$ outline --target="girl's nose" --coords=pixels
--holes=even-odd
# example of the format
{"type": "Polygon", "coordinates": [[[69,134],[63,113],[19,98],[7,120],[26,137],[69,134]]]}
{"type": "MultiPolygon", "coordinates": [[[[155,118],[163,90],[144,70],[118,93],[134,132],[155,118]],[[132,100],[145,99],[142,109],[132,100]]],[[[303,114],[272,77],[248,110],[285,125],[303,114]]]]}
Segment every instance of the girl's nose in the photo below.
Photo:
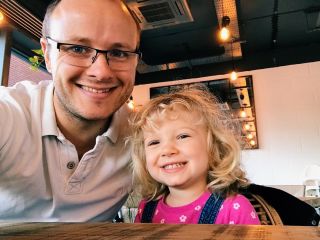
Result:
{"type": "Polygon", "coordinates": [[[178,153],[178,149],[176,148],[175,144],[171,142],[168,142],[163,146],[161,156],[164,157],[169,157],[174,155],[178,153]]]}

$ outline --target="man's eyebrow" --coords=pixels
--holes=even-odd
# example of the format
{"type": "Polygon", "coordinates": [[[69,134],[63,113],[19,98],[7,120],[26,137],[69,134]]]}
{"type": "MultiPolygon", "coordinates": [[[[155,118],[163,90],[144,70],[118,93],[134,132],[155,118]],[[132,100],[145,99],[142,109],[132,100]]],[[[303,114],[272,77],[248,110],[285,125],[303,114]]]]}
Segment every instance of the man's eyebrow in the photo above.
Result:
{"type": "Polygon", "coordinates": [[[118,43],[113,43],[112,45],[111,43],[111,48],[124,48],[132,50],[136,50],[131,48],[133,47],[130,47],[128,44],[118,43]]]}
{"type": "Polygon", "coordinates": [[[82,45],[80,44],[86,45],[90,45],[91,42],[89,38],[75,37],[71,37],[73,38],[68,38],[64,40],[62,40],[66,43],[78,44],[82,45]]]}
{"type": "MultiPolygon", "coordinates": [[[[67,40],[69,42],[81,45],[89,46],[93,46],[92,42],[89,38],[75,37],[76,38],[71,38],[67,40]]],[[[102,50],[104,49],[119,48],[123,48],[131,50],[136,50],[134,49],[133,49],[127,44],[122,43],[118,42],[112,44],[107,48],[104,47],[102,50]]]]}

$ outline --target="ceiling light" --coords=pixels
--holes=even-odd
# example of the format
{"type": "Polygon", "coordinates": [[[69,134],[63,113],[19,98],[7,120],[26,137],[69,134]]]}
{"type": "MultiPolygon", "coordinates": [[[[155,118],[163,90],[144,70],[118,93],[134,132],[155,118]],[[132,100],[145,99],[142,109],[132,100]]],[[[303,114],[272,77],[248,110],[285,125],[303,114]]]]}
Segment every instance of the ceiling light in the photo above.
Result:
{"type": "Polygon", "coordinates": [[[250,130],[251,128],[250,124],[248,123],[247,122],[244,126],[245,130],[250,130]]]}
{"type": "Polygon", "coordinates": [[[230,35],[230,31],[225,27],[223,27],[220,31],[219,36],[220,34],[220,39],[223,41],[227,41],[229,39],[230,35]]]}
{"type": "Polygon", "coordinates": [[[237,80],[238,76],[237,77],[237,72],[233,70],[230,75],[230,80],[233,81],[237,80]]]}
{"type": "Polygon", "coordinates": [[[240,117],[245,118],[247,117],[246,111],[243,109],[240,111],[240,117]]]}
{"type": "Polygon", "coordinates": [[[127,103],[128,107],[132,110],[134,110],[135,106],[134,105],[133,97],[131,95],[127,103]]]}
{"type": "Polygon", "coordinates": [[[247,135],[247,139],[253,139],[253,135],[254,134],[250,133],[247,135]]]}
{"type": "Polygon", "coordinates": [[[251,146],[255,146],[256,144],[255,140],[251,140],[250,143],[251,146]]]}
{"type": "Polygon", "coordinates": [[[230,18],[227,16],[223,16],[222,18],[222,22],[221,24],[222,26],[219,33],[220,39],[223,41],[227,41],[230,37],[230,32],[228,28],[227,27],[229,26],[230,22],[230,18]]]}

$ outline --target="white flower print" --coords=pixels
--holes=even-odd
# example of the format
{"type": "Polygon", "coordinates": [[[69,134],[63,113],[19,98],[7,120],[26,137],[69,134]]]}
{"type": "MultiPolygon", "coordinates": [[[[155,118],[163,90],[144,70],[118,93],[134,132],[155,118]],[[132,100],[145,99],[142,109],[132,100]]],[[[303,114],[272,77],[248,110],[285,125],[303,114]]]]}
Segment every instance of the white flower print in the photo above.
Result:
{"type": "Polygon", "coordinates": [[[256,214],[253,210],[250,214],[253,219],[255,219],[256,218],[256,214]]]}
{"type": "Polygon", "coordinates": [[[195,208],[196,211],[199,211],[201,208],[200,204],[199,206],[198,204],[195,208]]]}
{"type": "Polygon", "coordinates": [[[222,204],[219,210],[220,212],[222,210],[224,206],[222,204]]]}
{"type": "Polygon", "coordinates": [[[162,224],[165,223],[165,219],[161,219],[160,223],[162,224]]]}
{"type": "Polygon", "coordinates": [[[240,204],[238,203],[234,203],[233,206],[234,209],[237,210],[240,208],[240,204]]]}
{"type": "Polygon", "coordinates": [[[234,221],[229,221],[229,224],[235,224],[234,221]]]}
{"type": "Polygon", "coordinates": [[[159,211],[158,212],[158,208],[157,210],[156,208],[155,215],[157,215],[159,211]]]}
{"type": "Polygon", "coordinates": [[[180,219],[180,222],[185,222],[187,218],[185,215],[181,215],[179,219],[180,219]]]}

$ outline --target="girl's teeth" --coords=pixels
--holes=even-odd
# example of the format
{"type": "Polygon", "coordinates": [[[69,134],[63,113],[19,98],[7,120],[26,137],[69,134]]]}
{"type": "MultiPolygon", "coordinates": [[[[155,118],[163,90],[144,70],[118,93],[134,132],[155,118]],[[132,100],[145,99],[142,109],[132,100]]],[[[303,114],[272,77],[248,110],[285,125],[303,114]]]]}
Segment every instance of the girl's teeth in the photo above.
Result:
{"type": "Polygon", "coordinates": [[[173,169],[178,168],[184,166],[184,164],[182,163],[175,163],[177,164],[173,164],[164,166],[164,169],[173,169]]]}

